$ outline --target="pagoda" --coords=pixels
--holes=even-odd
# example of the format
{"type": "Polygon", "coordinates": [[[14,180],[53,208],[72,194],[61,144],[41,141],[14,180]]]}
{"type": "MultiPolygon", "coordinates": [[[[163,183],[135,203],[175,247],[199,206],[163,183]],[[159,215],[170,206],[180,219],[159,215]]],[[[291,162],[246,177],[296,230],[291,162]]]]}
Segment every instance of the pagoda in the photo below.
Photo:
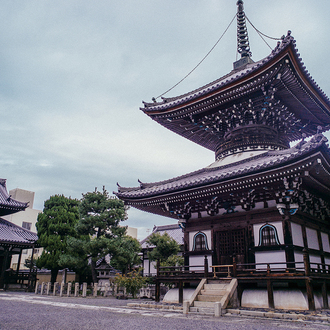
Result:
{"type": "MultiPolygon", "coordinates": [[[[236,262],[241,265],[250,264],[256,269],[264,269],[267,263],[282,264],[283,267],[292,268],[303,262],[306,255],[311,268],[326,269],[329,275],[330,255],[330,155],[326,137],[322,133],[330,129],[330,102],[328,98],[308,73],[296,48],[296,42],[289,31],[266,58],[256,62],[252,60],[242,0],[237,2],[237,47],[241,57],[234,65],[230,73],[198,89],[176,97],[164,98],[159,102],[144,103],[143,112],[164,127],[214,152],[216,161],[204,168],[169,180],[153,183],[140,182],[138,187],[125,188],[120,186],[115,194],[127,204],[144,211],[176,219],[184,231],[184,252],[186,265],[202,265],[206,255],[209,265],[227,265],[236,262]]],[[[314,290],[323,289],[324,307],[328,306],[325,298],[328,279],[314,280],[314,290]]],[[[309,309],[315,307],[312,290],[308,285],[309,309]]]]}

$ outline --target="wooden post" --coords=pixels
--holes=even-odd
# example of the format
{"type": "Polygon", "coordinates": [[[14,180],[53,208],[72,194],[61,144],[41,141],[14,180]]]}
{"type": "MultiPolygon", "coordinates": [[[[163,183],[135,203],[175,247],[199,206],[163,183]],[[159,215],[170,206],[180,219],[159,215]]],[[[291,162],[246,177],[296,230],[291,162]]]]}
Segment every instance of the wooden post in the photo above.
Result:
{"type": "Polygon", "coordinates": [[[51,282],[48,282],[47,285],[47,289],[46,294],[49,295],[50,294],[51,286],[51,282]]]}
{"type": "Polygon", "coordinates": [[[67,297],[70,297],[71,293],[71,291],[72,283],[70,282],[68,282],[67,287],[67,297]]]}
{"type": "Polygon", "coordinates": [[[237,277],[237,267],[236,258],[237,257],[233,256],[233,277],[237,277]]]}
{"type": "Polygon", "coordinates": [[[323,305],[323,309],[328,309],[329,307],[328,299],[327,290],[327,284],[325,280],[322,284],[322,291],[323,305]]]}
{"type": "Polygon", "coordinates": [[[314,298],[313,287],[310,279],[305,279],[306,289],[308,301],[309,310],[315,311],[315,303],[314,298]]]}
{"type": "Polygon", "coordinates": [[[308,253],[306,249],[303,249],[303,256],[304,266],[305,272],[305,276],[309,276],[310,274],[310,269],[309,258],[308,253]]]}
{"type": "Polygon", "coordinates": [[[41,290],[40,294],[43,295],[44,293],[45,282],[42,282],[41,285],[41,290]]]}
{"type": "Polygon", "coordinates": [[[97,297],[98,283],[94,283],[94,287],[93,294],[94,297],[97,297]]]}
{"type": "Polygon", "coordinates": [[[22,248],[20,248],[20,250],[17,266],[16,273],[18,276],[19,273],[21,260],[22,252],[22,248]]]}
{"type": "Polygon", "coordinates": [[[208,276],[208,260],[207,255],[205,255],[204,262],[204,277],[207,278],[208,276]]]}
{"type": "Polygon", "coordinates": [[[155,302],[159,302],[160,300],[160,283],[157,279],[156,281],[155,290],[155,302]]]}
{"type": "Polygon", "coordinates": [[[78,297],[79,293],[79,283],[76,282],[75,285],[75,291],[74,296],[77,297],[78,297]]]}
{"type": "Polygon", "coordinates": [[[267,288],[268,298],[268,302],[269,308],[273,309],[275,308],[274,299],[273,289],[273,285],[272,281],[268,279],[267,282],[267,288]]]}
{"type": "Polygon", "coordinates": [[[28,281],[28,290],[30,291],[32,289],[31,286],[31,281],[32,273],[33,265],[34,249],[34,244],[32,248],[31,260],[29,272],[28,281]]]}
{"type": "Polygon", "coordinates": [[[87,293],[87,284],[85,281],[83,284],[83,289],[82,296],[85,297],[86,297],[87,293]]]}
{"type": "Polygon", "coordinates": [[[183,282],[181,279],[179,282],[179,304],[182,304],[183,302],[183,282]]]}
{"type": "Polygon", "coordinates": [[[64,287],[65,283],[63,282],[61,282],[60,289],[60,297],[64,296],[63,295],[64,287]]]}
{"type": "Polygon", "coordinates": [[[35,290],[35,294],[38,294],[39,281],[36,282],[35,290]]]}
{"type": "Polygon", "coordinates": [[[53,293],[54,297],[56,295],[57,287],[59,283],[57,282],[54,283],[53,293]]]}

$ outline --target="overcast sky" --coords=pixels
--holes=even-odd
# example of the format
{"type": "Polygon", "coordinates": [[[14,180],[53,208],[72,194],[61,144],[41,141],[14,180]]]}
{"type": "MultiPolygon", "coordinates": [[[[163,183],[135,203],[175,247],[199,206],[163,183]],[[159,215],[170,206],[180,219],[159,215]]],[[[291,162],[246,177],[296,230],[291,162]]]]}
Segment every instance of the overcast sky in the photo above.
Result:
{"type": "MultiPolygon", "coordinates": [[[[111,193],[117,189],[116,182],[123,186],[138,186],[138,179],[144,182],[162,181],[209,165],[214,159],[213,153],[166,130],[141,112],[142,100],[150,101],[174,85],[202,59],[222,34],[236,13],[236,0],[181,0],[177,1],[141,0],[0,0],[0,82],[1,142],[0,177],[7,179],[8,190],[18,187],[36,192],[34,208],[42,210],[44,201],[54,194],[62,194],[80,199],[82,194],[104,186],[111,193]]],[[[326,94],[330,95],[329,73],[330,69],[329,55],[330,51],[329,0],[273,0],[244,0],[245,12],[256,28],[273,37],[279,37],[291,30],[304,63],[314,79],[326,94]]],[[[166,96],[175,96],[197,88],[228,73],[236,59],[236,20],[213,52],[191,76],[166,96]]],[[[138,235],[141,240],[154,225],[176,223],[172,220],[131,209],[126,224],[139,229],[138,235]]],[[[271,51],[248,23],[251,50],[255,61],[268,55],[271,51]]],[[[270,39],[269,43],[273,49],[277,42],[270,39]]]]}

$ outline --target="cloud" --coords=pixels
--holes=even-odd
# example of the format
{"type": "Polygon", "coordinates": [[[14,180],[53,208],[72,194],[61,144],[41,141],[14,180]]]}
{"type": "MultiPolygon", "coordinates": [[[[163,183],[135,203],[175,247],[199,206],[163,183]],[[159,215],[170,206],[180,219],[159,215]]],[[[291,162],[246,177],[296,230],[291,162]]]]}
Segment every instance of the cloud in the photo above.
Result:
{"type": "MultiPolygon", "coordinates": [[[[0,4],[0,110],[2,114],[1,176],[7,179],[8,189],[18,187],[36,192],[35,208],[42,209],[44,200],[57,193],[78,198],[84,193],[105,185],[110,192],[116,189],[117,180],[122,186],[136,186],[138,179],[147,182],[165,180],[203,167],[213,162],[214,154],[168,131],[151,120],[140,109],[142,100],[149,101],[174,85],[194,67],[212,47],[236,13],[235,1],[221,0],[187,0],[172,2],[139,0],[90,2],[86,0],[29,1],[3,0],[0,4]]],[[[256,27],[268,35],[279,37],[291,29],[304,62],[313,77],[325,92],[330,95],[327,64],[329,26],[327,11],[328,1],[320,0],[315,4],[306,0],[267,2],[263,0],[245,1],[246,14],[256,27]]],[[[173,96],[193,90],[229,72],[236,57],[236,28],[234,23],[212,53],[192,75],[167,95],[173,96]]],[[[156,225],[174,222],[170,219],[162,218],[131,209],[127,223],[144,231],[156,225]]],[[[270,50],[249,24],[248,26],[253,59],[258,60],[268,55],[270,50]]],[[[275,47],[277,41],[269,41],[271,47],[275,47]]]]}

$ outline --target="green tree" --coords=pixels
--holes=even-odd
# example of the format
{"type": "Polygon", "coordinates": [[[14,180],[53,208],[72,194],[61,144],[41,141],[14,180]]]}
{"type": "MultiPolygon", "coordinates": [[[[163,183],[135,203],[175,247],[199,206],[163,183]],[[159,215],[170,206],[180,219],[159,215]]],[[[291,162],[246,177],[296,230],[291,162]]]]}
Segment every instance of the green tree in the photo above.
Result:
{"type": "Polygon", "coordinates": [[[71,236],[76,238],[77,234],[75,228],[76,224],[78,223],[79,217],[78,209],[79,201],[75,199],[68,198],[63,195],[56,195],[51,197],[45,201],[43,212],[38,215],[36,226],[38,235],[38,242],[44,249],[41,255],[37,260],[37,267],[49,269],[51,270],[51,282],[54,283],[56,279],[59,270],[66,267],[64,265],[59,265],[60,256],[67,252],[67,238],[71,236]]]}
{"type": "Polygon", "coordinates": [[[115,269],[120,270],[125,275],[127,271],[131,271],[133,267],[141,264],[141,259],[138,254],[141,250],[140,242],[136,239],[126,235],[115,240],[113,254],[112,252],[110,263],[115,269]]]}
{"type": "Polygon", "coordinates": [[[96,261],[108,254],[112,255],[116,248],[116,240],[124,235],[126,231],[126,227],[121,227],[119,223],[127,219],[124,202],[114,197],[110,197],[104,186],[102,192],[96,190],[93,192],[89,192],[83,195],[79,208],[80,219],[76,227],[78,234],[88,238],[81,241],[82,247],[91,262],[92,277],[94,282],[97,282],[96,265],[96,261]]]}
{"type": "Polygon", "coordinates": [[[166,233],[165,232],[162,236],[160,233],[153,233],[146,242],[150,245],[154,245],[155,246],[152,250],[148,252],[148,256],[150,260],[154,261],[156,260],[160,260],[160,262],[165,262],[173,255],[177,255],[177,254],[180,250],[180,245],[172,238],[166,233]]]}

